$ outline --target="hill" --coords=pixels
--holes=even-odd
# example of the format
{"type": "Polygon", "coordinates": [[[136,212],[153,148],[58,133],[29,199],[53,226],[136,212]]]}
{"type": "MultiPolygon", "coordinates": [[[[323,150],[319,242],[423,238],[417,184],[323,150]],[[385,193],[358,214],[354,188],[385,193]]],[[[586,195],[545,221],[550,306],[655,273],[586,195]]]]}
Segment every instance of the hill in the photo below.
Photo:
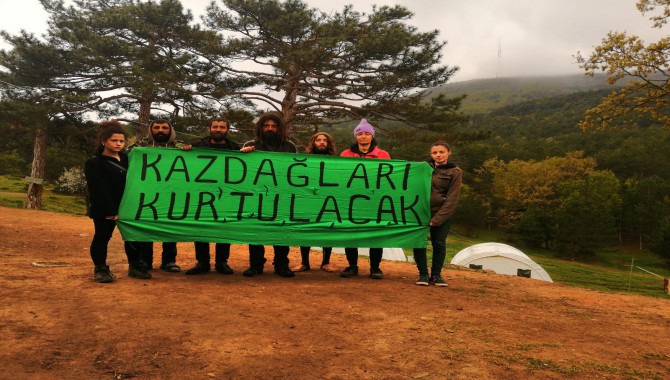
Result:
{"type": "MultiPolygon", "coordinates": [[[[268,273],[251,279],[240,276],[249,261],[245,246],[233,245],[231,265],[237,272],[232,277],[212,273],[193,277],[155,270],[153,280],[129,279],[124,272],[126,264],[118,234],[111,240],[109,262],[118,279],[112,284],[94,284],[88,249],[93,227],[87,217],[0,207],[0,297],[0,358],[3,364],[3,378],[60,379],[87,378],[194,379],[198,378],[237,379],[354,379],[499,379],[506,378],[547,379],[603,378],[614,379],[660,379],[670,373],[670,306],[666,299],[596,292],[522,278],[450,268],[444,272],[451,286],[444,288],[414,286],[416,270],[410,263],[382,262],[386,277],[382,282],[367,279],[367,263],[362,262],[361,277],[348,279],[318,270],[300,273],[291,280],[268,273]],[[42,267],[31,264],[45,261],[67,266],[42,267]]],[[[193,244],[180,243],[178,262],[184,269],[194,264],[193,244]]],[[[346,260],[336,254],[331,262],[342,269],[346,260]]],[[[293,247],[290,259],[296,261],[300,254],[293,247]]]]}
{"type": "Polygon", "coordinates": [[[468,114],[485,112],[502,107],[521,103],[527,101],[593,90],[612,89],[620,88],[623,84],[610,85],[606,83],[604,74],[591,77],[584,75],[568,75],[566,76],[531,77],[516,77],[481,79],[450,83],[432,90],[436,94],[443,93],[451,97],[465,94],[469,95],[463,102],[462,110],[468,114]]]}

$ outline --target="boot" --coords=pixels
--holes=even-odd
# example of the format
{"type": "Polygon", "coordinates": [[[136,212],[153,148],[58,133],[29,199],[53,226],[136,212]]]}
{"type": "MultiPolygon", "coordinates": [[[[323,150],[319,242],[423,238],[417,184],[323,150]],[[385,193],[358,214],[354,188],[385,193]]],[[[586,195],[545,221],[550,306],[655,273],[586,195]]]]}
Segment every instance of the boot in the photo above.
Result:
{"type": "Polygon", "coordinates": [[[149,272],[143,262],[136,262],[134,263],[130,263],[129,266],[128,272],[128,276],[140,279],[150,279],[153,277],[152,276],[149,272]]]}
{"type": "Polygon", "coordinates": [[[94,281],[100,283],[109,283],[114,281],[115,276],[110,270],[108,265],[96,265],[94,269],[94,281]]]}

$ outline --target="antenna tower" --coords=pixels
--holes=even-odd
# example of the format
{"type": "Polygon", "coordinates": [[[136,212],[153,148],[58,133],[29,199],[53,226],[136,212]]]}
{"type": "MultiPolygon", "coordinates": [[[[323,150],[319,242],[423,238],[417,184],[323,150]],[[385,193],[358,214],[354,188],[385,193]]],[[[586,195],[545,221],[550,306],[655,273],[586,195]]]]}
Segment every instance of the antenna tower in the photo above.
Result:
{"type": "Polygon", "coordinates": [[[501,40],[499,37],[498,52],[497,66],[496,73],[496,78],[500,78],[503,77],[503,73],[502,56],[501,40]]]}

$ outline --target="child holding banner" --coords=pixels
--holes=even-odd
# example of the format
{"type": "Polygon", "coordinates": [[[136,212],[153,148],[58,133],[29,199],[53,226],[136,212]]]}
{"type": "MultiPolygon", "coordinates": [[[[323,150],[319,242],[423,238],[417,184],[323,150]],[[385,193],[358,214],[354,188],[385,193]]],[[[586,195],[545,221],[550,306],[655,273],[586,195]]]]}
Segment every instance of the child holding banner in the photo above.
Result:
{"type": "MultiPolygon", "coordinates": [[[[342,152],[340,156],[347,157],[377,158],[380,159],[391,159],[389,153],[379,148],[375,139],[375,128],[363,118],[354,130],[354,134],[356,141],[350,148],[342,152]]],[[[383,248],[370,248],[369,252],[370,258],[370,278],[375,279],[383,279],[383,273],[379,267],[383,256],[383,248]]],[[[358,275],[358,248],[345,248],[345,253],[349,266],[341,273],[341,277],[349,278],[358,275]]]]}
{"type": "Polygon", "coordinates": [[[441,270],[444,264],[446,255],[446,241],[451,222],[451,218],[458,201],[462,180],[462,171],[454,164],[447,161],[452,151],[446,142],[438,141],[431,146],[430,152],[431,158],[428,162],[433,169],[430,198],[431,208],[430,237],[433,250],[433,255],[430,278],[428,274],[426,248],[414,248],[414,257],[419,273],[419,278],[416,283],[418,285],[427,286],[431,283],[443,287],[448,285],[441,276],[441,270]]]}
{"type": "MultiPolygon", "coordinates": [[[[88,215],[93,221],[95,230],[90,249],[90,253],[94,266],[94,281],[101,283],[108,283],[113,281],[115,277],[106,263],[108,243],[111,238],[118,219],[118,210],[125,187],[128,164],[128,156],[122,152],[127,138],[127,133],[119,122],[115,120],[99,123],[100,131],[98,137],[99,144],[97,153],[85,162],[85,175],[87,182],[89,204],[88,209],[88,215]]],[[[137,248],[142,245],[124,241],[125,250],[129,264],[128,276],[148,280],[152,275],[147,272],[140,261],[140,253],[137,248]]]]}

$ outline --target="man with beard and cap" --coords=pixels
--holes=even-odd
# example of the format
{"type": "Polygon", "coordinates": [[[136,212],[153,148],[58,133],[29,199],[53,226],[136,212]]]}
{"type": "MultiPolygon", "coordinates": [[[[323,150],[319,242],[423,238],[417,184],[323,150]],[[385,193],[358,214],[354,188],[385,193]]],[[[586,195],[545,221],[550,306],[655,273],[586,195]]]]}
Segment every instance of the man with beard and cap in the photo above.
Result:
{"type": "MultiPolygon", "coordinates": [[[[334,139],[329,133],[323,132],[318,132],[313,134],[306,148],[306,152],[310,154],[333,155],[337,155],[337,151],[334,139]]],[[[310,270],[309,255],[311,247],[300,246],[301,260],[301,264],[291,269],[293,272],[300,272],[310,270]]],[[[329,262],[331,257],[332,247],[322,247],[322,255],[321,270],[328,272],[333,272],[336,270],[331,267],[329,262]]]]}
{"type": "MultiPolygon", "coordinates": [[[[342,152],[340,156],[347,157],[375,158],[380,159],[390,159],[389,153],[379,148],[375,139],[375,129],[366,119],[362,119],[354,130],[354,134],[356,141],[350,148],[342,152]]],[[[382,259],[383,252],[383,248],[370,248],[369,252],[370,258],[370,278],[375,279],[383,279],[383,273],[379,267],[382,259]]],[[[349,266],[341,273],[341,277],[349,278],[358,275],[358,248],[345,248],[345,253],[349,266]]]]}
{"type": "MultiPolygon", "coordinates": [[[[168,120],[162,119],[158,119],[151,122],[148,134],[146,138],[138,141],[128,147],[128,152],[135,147],[164,147],[173,148],[178,147],[183,144],[176,142],[176,133],[172,125],[168,120]]],[[[177,246],[177,242],[162,242],[162,259],[160,268],[165,271],[170,272],[180,272],[181,268],[176,264],[177,246]]],[[[150,246],[142,249],[143,253],[141,259],[150,271],[153,267],[153,243],[142,243],[150,246]]]]}
{"type": "MultiPolygon", "coordinates": [[[[187,151],[194,147],[228,150],[240,150],[239,144],[229,139],[228,135],[230,122],[223,118],[215,118],[210,120],[209,135],[195,142],[191,145],[186,145],[180,149],[187,151]]],[[[210,265],[210,244],[207,242],[195,242],[195,247],[196,265],[185,272],[186,275],[194,275],[209,272],[211,268],[210,265]]],[[[228,275],[234,274],[234,272],[228,264],[228,260],[230,255],[230,243],[215,243],[215,269],[217,273],[228,275]]]]}
{"type": "MultiPolygon", "coordinates": [[[[271,112],[261,115],[254,128],[255,135],[255,139],[245,142],[241,150],[247,152],[252,150],[276,152],[297,153],[297,147],[288,139],[288,131],[286,127],[281,114],[277,112],[271,112]]],[[[250,267],[242,274],[247,277],[252,277],[263,273],[263,267],[266,260],[264,256],[264,246],[249,244],[250,267]]],[[[278,275],[284,277],[293,277],[296,275],[289,269],[289,247],[274,245],[274,272],[278,275]]]]}

